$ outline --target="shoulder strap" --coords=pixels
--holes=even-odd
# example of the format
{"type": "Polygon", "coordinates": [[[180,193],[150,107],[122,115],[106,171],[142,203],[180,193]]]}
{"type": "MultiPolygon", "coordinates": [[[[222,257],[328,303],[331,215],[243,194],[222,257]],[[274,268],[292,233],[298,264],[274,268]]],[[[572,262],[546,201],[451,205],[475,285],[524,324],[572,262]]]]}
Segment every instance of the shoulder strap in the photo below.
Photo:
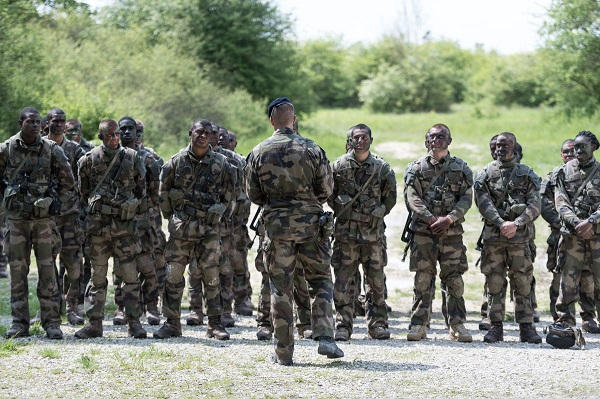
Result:
{"type": "MultiPolygon", "coordinates": [[[[11,180],[15,178],[18,174],[25,164],[29,157],[30,153],[31,152],[27,151],[25,156],[21,162],[13,172],[11,176],[11,180]]],[[[9,143],[8,148],[9,156],[9,160],[12,159],[12,153],[11,149],[12,147],[12,143],[9,143]]]]}
{"type": "Polygon", "coordinates": [[[586,178],[579,188],[575,194],[574,199],[576,199],[581,193],[589,181],[591,180],[598,170],[600,166],[600,162],[596,162],[596,163],[593,169],[586,178]]]}
{"type": "Polygon", "coordinates": [[[105,172],[100,179],[92,191],[90,195],[91,196],[95,194],[98,189],[104,181],[107,176],[112,169],[115,163],[116,163],[117,157],[118,159],[124,150],[121,146],[119,153],[115,154],[113,158],[105,172]]]}
{"type": "Polygon", "coordinates": [[[378,169],[374,170],[374,172],[358,191],[356,195],[350,200],[336,217],[338,217],[345,213],[358,198],[364,191],[369,185],[373,179],[375,175],[378,175],[381,171],[383,167],[384,163],[380,163],[380,164],[378,169]]]}

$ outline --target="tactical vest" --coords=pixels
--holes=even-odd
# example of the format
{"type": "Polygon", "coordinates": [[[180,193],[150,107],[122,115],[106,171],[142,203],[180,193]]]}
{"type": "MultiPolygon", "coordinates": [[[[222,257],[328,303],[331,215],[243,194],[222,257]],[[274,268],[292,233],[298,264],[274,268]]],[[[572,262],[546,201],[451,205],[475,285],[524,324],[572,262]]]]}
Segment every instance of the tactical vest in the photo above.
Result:
{"type": "Polygon", "coordinates": [[[528,187],[530,182],[529,177],[530,169],[527,165],[516,164],[513,170],[510,171],[508,177],[502,177],[502,173],[498,162],[491,162],[486,168],[487,179],[488,185],[492,199],[500,215],[504,220],[511,221],[515,220],[524,210],[527,202],[528,187]],[[505,189],[504,184],[509,186],[505,189]],[[508,182],[503,181],[508,178],[508,182]]]}
{"type": "MultiPolygon", "coordinates": [[[[453,210],[461,195],[460,191],[462,183],[464,179],[464,170],[466,163],[460,159],[455,157],[448,157],[447,164],[442,166],[442,171],[436,174],[435,167],[427,161],[427,156],[420,159],[416,166],[420,171],[422,177],[421,184],[423,191],[423,199],[434,216],[445,216],[453,210]]],[[[458,224],[464,222],[464,217],[454,222],[458,224]]]]}
{"type": "MultiPolygon", "coordinates": [[[[581,173],[578,162],[568,162],[564,167],[564,190],[568,193],[570,201],[578,218],[584,220],[590,217],[600,206],[600,171],[599,169],[580,192],[579,195],[575,195],[585,180],[587,178],[581,173]]],[[[594,164],[598,164],[597,160],[594,164]]]]}
{"type": "MultiPolygon", "coordinates": [[[[114,164],[111,170],[102,182],[95,193],[89,193],[100,195],[102,203],[112,206],[118,207],[127,201],[135,197],[134,191],[136,187],[136,183],[135,179],[136,175],[136,152],[131,149],[122,147],[114,156],[120,157],[114,164]]],[[[103,152],[102,147],[97,147],[85,155],[91,158],[91,173],[89,177],[89,183],[90,191],[94,189],[101,178],[105,174],[110,162],[106,162],[103,152]]]]}

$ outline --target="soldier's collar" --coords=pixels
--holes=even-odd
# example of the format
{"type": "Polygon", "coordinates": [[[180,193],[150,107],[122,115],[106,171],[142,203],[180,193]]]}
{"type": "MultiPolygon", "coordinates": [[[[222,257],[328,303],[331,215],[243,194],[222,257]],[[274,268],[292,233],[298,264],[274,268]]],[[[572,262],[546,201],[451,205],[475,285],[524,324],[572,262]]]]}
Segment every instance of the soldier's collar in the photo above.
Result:
{"type": "Polygon", "coordinates": [[[115,149],[112,149],[103,144],[102,142],[101,146],[104,153],[105,154],[110,157],[114,156],[121,148],[121,147],[120,143],[115,149]]]}
{"type": "Polygon", "coordinates": [[[587,169],[594,166],[596,162],[596,160],[594,156],[592,156],[592,157],[588,162],[588,163],[584,165],[579,163],[580,169],[587,169]]]}
{"type": "Polygon", "coordinates": [[[213,151],[210,145],[207,151],[202,158],[198,158],[194,153],[192,149],[191,144],[188,144],[187,148],[187,152],[189,156],[192,161],[202,163],[209,163],[208,159],[212,157],[213,151]]]}
{"type": "Polygon", "coordinates": [[[372,153],[373,152],[370,152],[367,158],[362,162],[358,162],[355,157],[355,150],[353,150],[349,153],[351,156],[349,158],[352,163],[359,166],[363,165],[367,165],[372,164],[374,159],[372,153]]]}
{"type": "Polygon", "coordinates": [[[429,160],[432,165],[443,164],[447,163],[450,158],[450,153],[448,150],[448,153],[441,159],[439,161],[434,158],[432,151],[430,151],[428,152],[429,160]]]}
{"type": "Polygon", "coordinates": [[[283,129],[278,129],[274,131],[274,135],[277,134],[286,134],[290,135],[295,134],[292,129],[291,129],[287,127],[283,129]]]}
{"type": "Polygon", "coordinates": [[[501,160],[498,160],[499,164],[499,166],[501,169],[514,167],[517,164],[516,159],[517,159],[516,156],[512,156],[514,157],[509,160],[505,161],[501,160]]]}
{"type": "Polygon", "coordinates": [[[18,134],[16,141],[21,146],[28,148],[38,147],[42,140],[41,136],[42,135],[38,134],[35,140],[32,144],[28,144],[23,140],[21,135],[21,131],[19,131],[18,134]]]}

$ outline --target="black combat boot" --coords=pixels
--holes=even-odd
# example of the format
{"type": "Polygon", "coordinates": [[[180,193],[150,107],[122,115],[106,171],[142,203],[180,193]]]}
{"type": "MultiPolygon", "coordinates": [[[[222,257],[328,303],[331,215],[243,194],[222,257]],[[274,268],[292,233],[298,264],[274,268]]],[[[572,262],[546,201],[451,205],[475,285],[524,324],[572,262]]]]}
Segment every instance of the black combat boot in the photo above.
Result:
{"type": "Polygon", "coordinates": [[[186,319],[186,324],[189,326],[197,326],[202,325],[204,324],[203,320],[204,316],[201,310],[196,309],[192,309],[186,319]]]}
{"type": "Polygon", "coordinates": [[[600,328],[596,322],[592,317],[591,319],[583,320],[582,327],[583,331],[594,334],[599,334],[600,332],[600,328]]]}
{"type": "Polygon", "coordinates": [[[228,340],[230,337],[229,333],[225,329],[225,328],[221,322],[221,316],[210,316],[208,319],[208,325],[206,334],[208,338],[215,338],[219,340],[228,340]]]}
{"type": "Polygon", "coordinates": [[[81,339],[87,339],[91,338],[102,337],[103,331],[102,320],[91,320],[81,329],[74,333],[74,337],[81,339]]]}
{"type": "Polygon", "coordinates": [[[27,337],[30,335],[28,326],[26,326],[18,324],[12,324],[11,328],[6,332],[5,336],[7,339],[14,338],[18,338],[27,337]]]}
{"type": "Polygon", "coordinates": [[[318,354],[327,356],[327,358],[339,358],[344,357],[344,353],[337,345],[332,337],[328,337],[321,336],[319,339],[318,354]]]}
{"type": "Polygon", "coordinates": [[[153,333],[153,337],[157,339],[165,339],[174,337],[178,337],[182,336],[181,325],[179,319],[173,320],[167,319],[161,328],[153,333]]]}
{"type": "Polygon", "coordinates": [[[57,325],[51,325],[46,327],[46,338],[50,339],[57,340],[63,339],[63,334],[59,326],[57,325]]]}
{"type": "Polygon", "coordinates": [[[272,327],[268,326],[259,326],[256,334],[258,340],[263,340],[267,341],[272,339],[273,330],[272,327]]]}
{"type": "Polygon", "coordinates": [[[113,320],[113,324],[116,325],[126,325],[127,323],[127,318],[124,312],[124,308],[123,306],[119,306],[115,313],[113,320]]]}
{"type": "Polygon", "coordinates": [[[253,307],[251,302],[249,298],[245,298],[244,300],[239,303],[237,301],[234,308],[235,313],[239,315],[246,316],[252,316],[253,312],[253,307]]]}
{"type": "Polygon", "coordinates": [[[532,323],[519,323],[519,329],[520,341],[529,343],[538,344],[542,343],[542,338],[538,335],[535,328],[532,323]]]}
{"type": "Polygon", "coordinates": [[[146,310],[146,315],[147,321],[149,325],[159,325],[160,323],[160,313],[157,306],[157,303],[152,303],[147,305],[146,310]]]}
{"type": "Polygon", "coordinates": [[[70,324],[74,326],[77,325],[83,325],[85,321],[85,319],[79,314],[77,304],[77,298],[74,303],[72,300],[67,303],[67,319],[69,323],[70,324]]]}
{"type": "Polygon", "coordinates": [[[131,337],[139,339],[143,339],[147,338],[147,332],[142,326],[139,320],[137,319],[128,318],[128,335],[131,337]]]}
{"type": "Polygon", "coordinates": [[[492,322],[490,328],[488,332],[484,337],[484,342],[489,343],[495,343],[501,341],[503,341],[503,326],[502,322],[492,322]]]}
{"type": "Polygon", "coordinates": [[[232,313],[223,313],[221,317],[220,324],[221,324],[225,327],[234,327],[235,325],[235,321],[231,314],[232,313]]]}

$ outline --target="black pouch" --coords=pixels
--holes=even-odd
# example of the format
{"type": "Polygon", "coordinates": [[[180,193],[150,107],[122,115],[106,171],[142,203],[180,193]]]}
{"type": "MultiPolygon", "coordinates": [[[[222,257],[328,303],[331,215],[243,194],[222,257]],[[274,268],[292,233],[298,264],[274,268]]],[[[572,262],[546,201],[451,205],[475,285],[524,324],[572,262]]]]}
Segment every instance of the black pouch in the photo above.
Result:
{"type": "Polygon", "coordinates": [[[566,327],[556,324],[552,324],[543,330],[546,335],[546,342],[556,348],[563,349],[567,349],[572,347],[577,344],[579,349],[584,349],[585,345],[585,340],[581,331],[580,328],[566,327]]]}

